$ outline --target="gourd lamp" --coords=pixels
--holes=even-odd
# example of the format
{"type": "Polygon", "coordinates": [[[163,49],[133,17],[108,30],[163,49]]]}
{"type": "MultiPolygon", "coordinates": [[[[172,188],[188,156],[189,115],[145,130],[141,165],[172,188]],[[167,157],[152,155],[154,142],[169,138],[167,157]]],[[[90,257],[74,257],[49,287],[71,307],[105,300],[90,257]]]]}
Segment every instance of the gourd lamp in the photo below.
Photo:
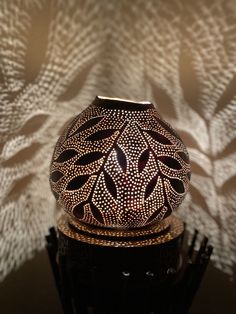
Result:
{"type": "Polygon", "coordinates": [[[182,140],[169,124],[162,119],[152,104],[148,102],[135,102],[114,98],[96,97],[92,104],[69,123],[57,142],[53,155],[50,172],[50,184],[55,197],[66,213],[59,222],[59,230],[83,242],[105,245],[135,246],[166,242],[182,231],[182,223],[178,219],[171,216],[172,212],[176,210],[182,201],[189,187],[190,167],[188,153],[182,140]],[[107,241],[98,237],[96,240],[96,235],[102,235],[112,237],[114,241],[107,241]],[[74,236],[69,230],[69,224],[79,231],[74,236]],[[137,242],[139,236],[143,237],[145,235],[149,235],[148,239],[137,242]],[[130,241],[121,241],[121,236],[128,237],[130,241]],[[160,238],[155,236],[160,232],[163,234],[160,238]],[[168,233],[162,233],[164,229],[168,229],[168,233]],[[64,224],[66,219],[68,224],[64,224]]]}
{"type": "MultiPolygon", "coordinates": [[[[190,167],[188,153],[182,140],[169,124],[163,120],[150,102],[135,102],[116,98],[96,97],[92,104],[69,123],[58,140],[53,155],[50,170],[50,181],[52,192],[64,211],[58,222],[59,238],[59,259],[64,289],[62,294],[70,294],[74,304],[78,301],[76,307],[81,314],[83,300],[87,300],[90,293],[92,302],[98,303],[105,298],[106,305],[117,297],[123,299],[120,295],[124,285],[118,274],[124,277],[132,277],[136,279],[128,293],[130,300],[130,308],[140,308],[139,301],[139,287],[144,280],[143,275],[153,278],[155,289],[163,288],[163,282],[169,281],[170,274],[178,274],[184,265],[181,250],[184,227],[183,222],[172,214],[181,203],[188,190],[190,177],[190,167]],[[94,285],[100,289],[94,290],[94,285]],[[100,295],[100,290],[106,293],[100,295]]],[[[65,297],[64,308],[68,303],[65,297]]],[[[126,313],[121,309],[119,313],[126,313]]]]}

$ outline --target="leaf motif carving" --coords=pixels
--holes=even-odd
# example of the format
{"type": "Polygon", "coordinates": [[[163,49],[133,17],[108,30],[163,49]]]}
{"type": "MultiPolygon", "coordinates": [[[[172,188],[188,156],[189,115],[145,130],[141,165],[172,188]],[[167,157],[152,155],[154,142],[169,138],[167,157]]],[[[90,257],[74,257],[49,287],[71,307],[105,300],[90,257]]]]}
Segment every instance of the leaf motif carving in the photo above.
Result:
{"type": "Polygon", "coordinates": [[[67,126],[68,130],[67,128],[67,134],[66,138],[68,138],[70,133],[73,129],[75,125],[76,125],[79,118],[79,116],[76,116],[76,117],[69,122],[68,122],[67,126]]]}
{"type": "Polygon", "coordinates": [[[155,175],[149,182],[146,187],[145,194],[145,199],[147,199],[151,194],[154,190],[157,184],[158,176],[159,175],[155,175]]]}
{"type": "Polygon", "coordinates": [[[157,218],[158,214],[159,216],[163,208],[159,210],[156,210],[148,219],[146,223],[149,223],[153,221],[157,218]]]}
{"type": "Polygon", "coordinates": [[[90,205],[91,211],[95,219],[101,223],[104,224],[104,220],[102,215],[99,209],[92,203],[90,203],[90,205]]]}
{"type": "Polygon", "coordinates": [[[172,135],[178,139],[182,142],[182,139],[180,137],[172,127],[167,123],[161,119],[155,116],[154,117],[158,123],[159,125],[160,123],[161,127],[167,131],[172,135]]]}
{"type": "Polygon", "coordinates": [[[73,208],[73,213],[75,217],[79,219],[83,219],[84,213],[84,202],[82,203],[80,203],[73,208]]]}
{"type": "Polygon", "coordinates": [[[178,179],[174,178],[168,178],[168,180],[169,180],[172,187],[177,193],[182,194],[185,192],[185,189],[182,181],[178,179]]]}
{"type": "Polygon", "coordinates": [[[80,157],[75,163],[75,165],[86,165],[96,161],[100,159],[104,156],[104,154],[100,152],[91,152],[86,154],[85,154],[80,157]]]}
{"type": "Polygon", "coordinates": [[[152,221],[158,216],[159,212],[157,211],[153,213],[149,218],[146,223],[150,223],[152,221]]]}
{"type": "Polygon", "coordinates": [[[116,199],[117,197],[117,189],[115,184],[111,176],[105,171],[102,173],[104,174],[104,178],[106,186],[106,187],[109,192],[113,197],[114,198],[116,199]]]}
{"type": "Polygon", "coordinates": [[[166,137],[158,132],[150,130],[145,130],[145,132],[149,134],[154,140],[164,145],[172,145],[171,141],[166,137]]]}
{"type": "Polygon", "coordinates": [[[61,163],[67,161],[77,155],[79,153],[76,150],[72,149],[66,149],[68,150],[64,150],[58,157],[55,161],[59,163],[61,163]]]}
{"type": "Polygon", "coordinates": [[[138,163],[138,170],[140,174],[144,169],[148,161],[149,157],[149,149],[147,149],[143,151],[139,158],[138,163]]]}
{"type": "Polygon", "coordinates": [[[189,163],[189,159],[188,155],[183,152],[180,151],[178,152],[177,153],[182,160],[186,163],[189,163]]]}
{"type": "Polygon", "coordinates": [[[64,174],[61,172],[57,170],[52,172],[50,177],[52,181],[52,182],[56,183],[58,181],[62,178],[64,174]]]}
{"type": "Polygon", "coordinates": [[[94,126],[100,122],[103,118],[103,116],[99,117],[92,118],[87,121],[80,126],[71,136],[75,136],[74,135],[86,130],[94,126]]]}
{"type": "Polygon", "coordinates": [[[89,178],[89,175],[80,175],[82,176],[78,176],[72,179],[67,185],[66,189],[69,190],[76,190],[80,188],[86,183],[89,178]]]}
{"type": "Polygon", "coordinates": [[[127,168],[127,161],[126,156],[122,149],[121,149],[117,144],[115,148],[117,155],[117,159],[119,164],[123,171],[124,172],[126,172],[127,168]]]}
{"type": "Polygon", "coordinates": [[[56,200],[60,199],[59,198],[59,194],[53,190],[52,191],[52,192],[56,200]]]}
{"type": "Polygon", "coordinates": [[[158,156],[158,160],[162,162],[164,164],[169,168],[173,169],[178,170],[182,169],[182,167],[180,163],[175,159],[169,156],[158,156]]]}
{"type": "Polygon", "coordinates": [[[117,131],[114,129],[109,129],[105,130],[100,130],[90,135],[86,138],[86,141],[96,141],[105,139],[110,137],[117,131]]]}

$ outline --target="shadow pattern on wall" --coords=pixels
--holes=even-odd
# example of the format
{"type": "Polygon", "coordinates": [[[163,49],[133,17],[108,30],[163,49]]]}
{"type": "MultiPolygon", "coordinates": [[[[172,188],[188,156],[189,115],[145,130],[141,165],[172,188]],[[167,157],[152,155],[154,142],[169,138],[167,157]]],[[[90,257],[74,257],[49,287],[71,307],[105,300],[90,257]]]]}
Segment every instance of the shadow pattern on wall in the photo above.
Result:
{"type": "Polygon", "coordinates": [[[1,110],[0,127],[0,177],[0,278],[3,278],[44,246],[44,236],[47,232],[47,228],[53,224],[58,213],[48,182],[49,166],[54,144],[65,122],[86,107],[96,95],[102,95],[140,100],[150,100],[157,105],[159,112],[181,135],[189,150],[193,171],[190,193],[178,212],[187,223],[190,233],[196,228],[208,235],[215,249],[213,258],[217,267],[232,275],[236,260],[236,188],[236,91],[236,1],[163,1],[94,1],[59,0],[11,1],[3,0],[0,4],[0,106],[1,110]]]}

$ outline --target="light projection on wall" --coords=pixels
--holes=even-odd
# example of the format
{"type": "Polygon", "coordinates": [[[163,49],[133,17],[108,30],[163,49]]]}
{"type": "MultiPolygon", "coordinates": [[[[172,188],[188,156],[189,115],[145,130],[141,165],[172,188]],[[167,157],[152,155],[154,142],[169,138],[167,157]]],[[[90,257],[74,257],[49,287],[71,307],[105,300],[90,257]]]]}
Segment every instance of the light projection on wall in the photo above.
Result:
{"type": "Polygon", "coordinates": [[[0,129],[0,158],[1,162],[0,203],[0,279],[4,277],[32,256],[34,251],[44,248],[44,237],[49,226],[53,224],[58,211],[48,185],[48,172],[55,139],[60,133],[61,126],[91,103],[95,95],[104,95],[138,100],[147,99],[157,105],[158,112],[176,129],[187,146],[191,159],[192,173],[190,191],[181,205],[178,214],[184,218],[190,231],[197,229],[208,236],[214,248],[213,260],[216,266],[226,273],[232,274],[236,261],[235,229],[236,217],[236,154],[235,150],[236,136],[236,98],[235,94],[236,78],[236,4],[234,0],[198,1],[94,1],[48,1],[38,0],[27,2],[2,0],[0,4],[0,104],[1,108],[0,129]]]}

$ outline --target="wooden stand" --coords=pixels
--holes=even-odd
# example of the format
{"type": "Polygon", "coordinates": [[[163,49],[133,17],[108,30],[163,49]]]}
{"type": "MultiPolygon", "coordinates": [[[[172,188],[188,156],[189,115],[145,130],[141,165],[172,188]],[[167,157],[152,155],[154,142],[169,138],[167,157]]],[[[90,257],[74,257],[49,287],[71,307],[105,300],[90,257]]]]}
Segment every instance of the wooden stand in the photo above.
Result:
{"type": "Polygon", "coordinates": [[[197,234],[196,230],[190,246],[186,245],[186,238],[182,222],[174,217],[169,218],[167,226],[163,224],[158,230],[145,229],[140,231],[138,237],[135,231],[126,232],[109,230],[103,231],[85,226],[76,226],[72,224],[68,216],[64,215],[58,222],[58,235],[54,228],[50,228],[50,233],[46,238],[49,257],[60,297],[65,314],[158,314],[183,314],[187,313],[204,274],[213,248],[207,245],[207,238],[203,239],[199,251],[194,250],[197,234]]]}

